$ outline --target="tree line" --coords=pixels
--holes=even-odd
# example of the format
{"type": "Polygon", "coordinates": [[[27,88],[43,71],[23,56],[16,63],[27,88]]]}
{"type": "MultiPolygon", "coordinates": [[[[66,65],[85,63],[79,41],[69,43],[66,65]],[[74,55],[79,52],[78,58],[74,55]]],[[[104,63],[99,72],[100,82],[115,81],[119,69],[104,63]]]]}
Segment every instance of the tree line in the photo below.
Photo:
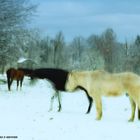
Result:
{"type": "Polygon", "coordinates": [[[82,70],[87,70],[104,69],[110,72],[133,71],[140,74],[140,69],[139,65],[140,61],[140,37],[138,34],[134,41],[128,43],[127,40],[123,43],[118,41],[117,38],[116,33],[110,28],[107,29],[99,35],[93,34],[86,38],[82,37],[83,36],[74,37],[71,42],[66,42],[63,34],[61,31],[57,33],[55,37],[46,36],[42,37],[38,29],[31,29],[27,28],[26,24],[32,16],[36,9],[36,5],[33,5],[25,0],[0,0],[0,71],[3,72],[5,71],[7,67],[16,67],[18,66],[17,62],[21,57],[26,58],[29,60],[33,60],[29,64],[25,64],[24,67],[31,68],[47,67],[60,68],[71,70],[75,69],[82,70]]]}

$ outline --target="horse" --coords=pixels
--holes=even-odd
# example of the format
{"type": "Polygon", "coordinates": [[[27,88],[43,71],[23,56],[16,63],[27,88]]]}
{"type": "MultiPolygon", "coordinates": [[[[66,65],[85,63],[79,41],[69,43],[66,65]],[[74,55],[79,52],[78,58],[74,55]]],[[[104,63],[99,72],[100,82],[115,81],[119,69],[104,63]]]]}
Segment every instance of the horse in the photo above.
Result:
{"type": "Polygon", "coordinates": [[[54,99],[57,95],[58,99],[58,104],[59,102],[58,112],[62,111],[61,110],[61,102],[59,91],[65,91],[65,85],[67,78],[69,72],[65,70],[52,68],[40,68],[38,69],[34,69],[31,74],[31,76],[30,74],[32,80],[36,78],[41,79],[47,79],[48,81],[52,83],[53,89],[54,87],[55,92],[51,98],[51,103],[50,112],[52,109],[52,107],[54,99]]]}
{"type": "Polygon", "coordinates": [[[24,72],[20,70],[18,70],[14,68],[10,68],[6,71],[7,77],[8,89],[10,92],[11,88],[11,83],[12,85],[13,80],[17,80],[17,89],[18,91],[19,81],[20,83],[20,88],[21,90],[23,80],[24,78],[24,72]]]}
{"type": "MultiPolygon", "coordinates": [[[[62,108],[61,103],[60,92],[58,91],[66,91],[65,86],[66,82],[68,77],[69,71],[61,69],[53,68],[38,68],[40,69],[36,69],[32,70],[32,71],[31,75],[30,73],[31,79],[37,78],[42,79],[46,79],[50,81],[48,82],[51,82],[55,91],[55,92],[51,98],[51,103],[50,112],[52,109],[53,103],[54,101],[54,99],[57,95],[58,99],[59,106],[58,108],[58,112],[60,112],[62,108]]],[[[76,87],[78,88],[85,91],[86,94],[89,102],[89,106],[87,112],[85,113],[89,113],[90,112],[90,108],[92,107],[90,107],[92,103],[92,98],[88,95],[86,90],[82,87],[78,86],[80,87],[76,87]]]]}
{"type": "Polygon", "coordinates": [[[113,97],[124,95],[126,92],[129,96],[131,107],[131,116],[129,120],[130,121],[134,121],[136,105],[138,105],[138,109],[140,109],[140,78],[138,75],[131,72],[114,73],[110,73],[106,71],[102,70],[96,70],[94,71],[73,71],[69,73],[67,82],[66,83],[66,90],[70,91],[74,91],[78,86],[82,87],[87,90],[88,93],[91,98],[94,99],[96,108],[96,120],[100,120],[102,117],[102,99],[101,101],[102,96],[115,96],[113,97]]]}

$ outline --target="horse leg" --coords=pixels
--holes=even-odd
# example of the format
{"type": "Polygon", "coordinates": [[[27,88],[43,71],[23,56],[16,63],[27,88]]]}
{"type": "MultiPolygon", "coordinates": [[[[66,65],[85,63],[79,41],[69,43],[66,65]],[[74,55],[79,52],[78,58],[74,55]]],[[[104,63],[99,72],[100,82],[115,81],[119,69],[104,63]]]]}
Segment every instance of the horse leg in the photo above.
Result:
{"type": "Polygon", "coordinates": [[[10,92],[10,77],[7,77],[8,89],[10,92]]]}
{"type": "Polygon", "coordinates": [[[138,106],[138,120],[140,120],[140,110],[138,106]]]}
{"type": "Polygon", "coordinates": [[[61,105],[61,95],[59,91],[57,91],[58,96],[57,94],[58,98],[58,104],[59,102],[58,112],[60,112],[62,108],[61,105]]]}
{"type": "Polygon", "coordinates": [[[89,106],[87,111],[86,114],[90,113],[93,101],[93,99],[87,94],[86,94],[89,102],[89,106]]]}
{"type": "Polygon", "coordinates": [[[140,120],[140,101],[138,101],[138,120],[140,120]]]}
{"type": "Polygon", "coordinates": [[[100,97],[98,97],[95,99],[96,111],[97,111],[96,120],[101,120],[102,116],[102,102],[100,97]]]}
{"type": "Polygon", "coordinates": [[[21,90],[24,77],[20,80],[20,90],[21,90]]]}
{"type": "Polygon", "coordinates": [[[11,86],[13,81],[12,77],[9,81],[9,90],[11,90],[11,86]]]}
{"type": "Polygon", "coordinates": [[[58,108],[58,112],[62,111],[61,110],[61,97],[59,91],[56,91],[51,98],[51,103],[49,111],[52,111],[53,107],[54,99],[57,95],[59,105],[58,108]]]}
{"type": "Polygon", "coordinates": [[[49,111],[52,111],[53,107],[54,97],[55,99],[56,94],[55,92],[51,98],[51,102],[49,111]]]}
{"type": "Polygon", "coordinates": [[[17,80],[17,89],[18,91],[19,81],[19,80],[17,80]]]}
{"type": "Polygon", "coordinates": [[[136,106],[136,105],[133,99],[129,96],[130,104],[131,104],[131,108],[132,112],[131,110],[131,116],[129,120],[127,121],[131,122],[134,121],[135,114],[136,106]]]}

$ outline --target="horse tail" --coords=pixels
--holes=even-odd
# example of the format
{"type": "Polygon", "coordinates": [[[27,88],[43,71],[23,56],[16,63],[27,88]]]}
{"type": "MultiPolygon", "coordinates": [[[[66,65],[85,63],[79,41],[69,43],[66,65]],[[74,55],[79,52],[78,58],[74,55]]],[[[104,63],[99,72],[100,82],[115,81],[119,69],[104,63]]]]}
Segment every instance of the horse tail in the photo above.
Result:
{"type": "Polygon", "coordinates": [[[10,92],[10,80],[11,70],[10,69],[6,71],[7,77],[8,89],[10,92]]]}

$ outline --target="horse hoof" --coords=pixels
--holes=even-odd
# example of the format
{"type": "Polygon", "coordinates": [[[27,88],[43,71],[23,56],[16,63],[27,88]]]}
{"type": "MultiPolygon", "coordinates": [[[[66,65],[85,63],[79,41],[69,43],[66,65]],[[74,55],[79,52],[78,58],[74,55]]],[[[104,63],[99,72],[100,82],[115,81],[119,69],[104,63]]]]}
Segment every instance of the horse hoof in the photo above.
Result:
{"type": "Polygon", "coordinates": [[[53,109],[49,109],[48,112],[51,112],[52,110],[53,109]]]}
{"type": "Polygon", "coordinates": [[[57,112],[61,112],[61,108],[57,110],[57,112]]]}
{"type": "Polygon", "coordinates": [[[129,122],[133,122],[135,120],[131,118],[127,121],[129,122]]]}
{"type": "Polygon", "coordinates": [[[50,119],[49,117],[49,120],[53,120],[52,116],[50,119]]]}
{"type": "Polygon", "coordinates": [[[97,121],[101,120],[101,117],[97,117],[96,119],[97,121]]]}
{"type": "Polygon", "coordinates": [[[91,112],[88,111],[84,114],[89,114],[91,112]]]}

